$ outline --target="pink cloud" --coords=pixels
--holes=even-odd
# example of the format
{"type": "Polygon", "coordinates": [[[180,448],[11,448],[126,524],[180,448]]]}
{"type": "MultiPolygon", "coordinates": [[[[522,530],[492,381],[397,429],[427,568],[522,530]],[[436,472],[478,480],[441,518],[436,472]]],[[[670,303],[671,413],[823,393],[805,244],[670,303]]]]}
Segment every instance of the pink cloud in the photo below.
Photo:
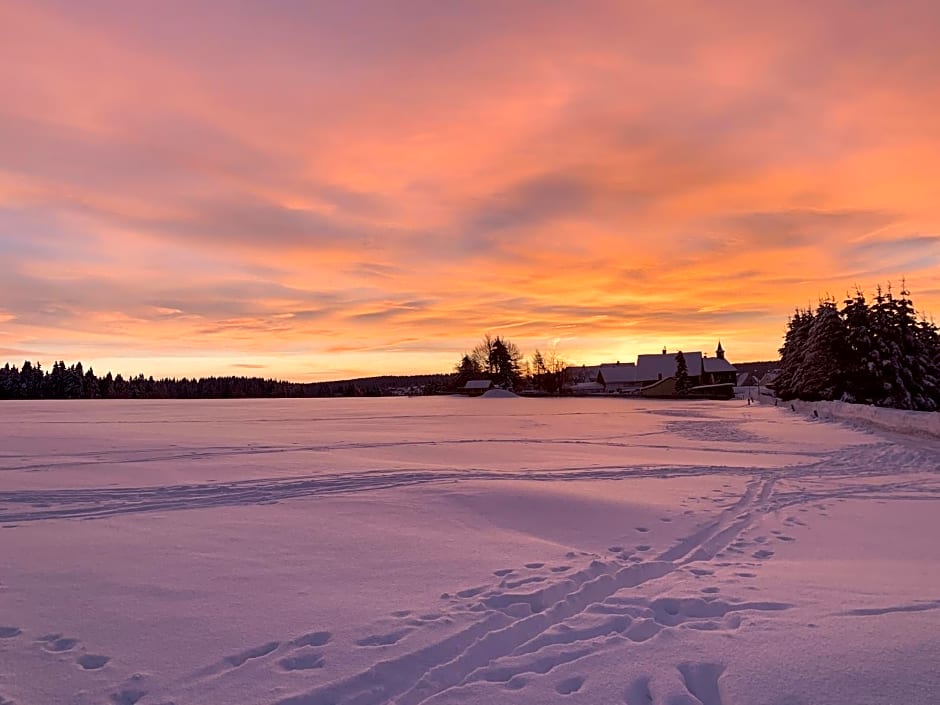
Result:
{"type": "Polygon", "coordinates": [[[0,347],[57,357],[139,362],[150,373],[192,373],[181,366],[263,365],[264,372],[303,379],[327,370],[435,371],[445,369],[485,331],[503,331],[527,349],[559,342],[561,354],[583,363],[671,346],[708,345],[719,335],[737,359],[773,357],[789,310],[825,295],[906,275],[921,308],[938,311],[940,145],[937,10],[933,3],[678,3],[442,3],[432,2],[263,5],[174,2],[144,5],[90,0],[82,3],[41,2],[0,7],[0,347]]]}

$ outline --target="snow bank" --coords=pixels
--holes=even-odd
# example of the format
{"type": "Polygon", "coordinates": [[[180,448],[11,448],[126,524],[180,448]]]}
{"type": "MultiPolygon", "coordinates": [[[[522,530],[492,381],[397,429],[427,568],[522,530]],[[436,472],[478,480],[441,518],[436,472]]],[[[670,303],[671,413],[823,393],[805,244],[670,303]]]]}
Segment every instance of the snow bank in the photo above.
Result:
{"type": "Polygon", "coordinates": [[[786,402],[780,401],[779,406],[791,405],[799,413],[811,414],[815,411],[820,418],[858,422],[872,425],[889,430],[904,433],[926,434],[940,437],[940,413],[902,410],[833,401],[810,402],[798,401],[786,402]]]}
{"type": "Polygon", "coordinates": [[[489,398],[519,398],[519,395],[507,390],[499,389],[490,389],[482,395],[482,397],[489,398]]]}

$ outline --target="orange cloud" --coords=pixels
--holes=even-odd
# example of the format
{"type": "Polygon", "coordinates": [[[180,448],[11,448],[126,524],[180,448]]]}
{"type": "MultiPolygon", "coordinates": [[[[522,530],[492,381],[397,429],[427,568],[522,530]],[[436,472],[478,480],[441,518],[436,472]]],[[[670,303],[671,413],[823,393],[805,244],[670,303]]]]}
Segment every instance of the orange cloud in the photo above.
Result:
{"type": "Polygon", "coordinates": [[[940,311],[940,142],[937,27],[940,11],[930,2],[861,5],[845,1],[782,4],[528,3],[354,2],[335,6],[295,5],[275,11],[260,3],[222,14],[212,3],[134,4],[97,0],[85,3],[41,2],[0,7],[0,346],[7,358],[75,359],[128,372],[183,375],[252,370],[299,379],[447,369],[487,331],[505,334],[527,351],[558,345],[560,354],[576,362],[624,359],[666,346],[709,349],[720,336],[733,359],[774,357],[788,312],[823,296],[906,276],[919,308],[940,311]]]}

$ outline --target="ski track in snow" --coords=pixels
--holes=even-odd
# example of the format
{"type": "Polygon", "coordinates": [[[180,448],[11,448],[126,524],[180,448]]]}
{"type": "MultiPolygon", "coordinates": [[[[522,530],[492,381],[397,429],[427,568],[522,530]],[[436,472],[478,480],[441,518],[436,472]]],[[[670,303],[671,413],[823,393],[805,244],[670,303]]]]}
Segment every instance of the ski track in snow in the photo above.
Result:
{"type": "MultiPolygon", "coordinates": [[[[294,680],[294,694],[269,699],[269,705],[430,705],[482,683],[494,683],[519,691],[556,670],[612,648],[626,650],[668,631],[679,638],[689,630],[728,633],[747,628],[756,615],[767,618],[795,607],[790,603],[723,597],[719,574],[740,584],[756,577],[765,562],[774,558],[773,546],[798,540],[783,530],[807,528],[806,515],[789,511],[811,507],[822,513],[829,502],[850,499],[940,500],[940,468],[936,446],[926,441],[903,444],[876,441],[831,452],[804,452],[807,464],[766,470],[696,466],[562,467],[523,473],[472,469],[452,470],[393,470],[139,488],[44,489],[0,492],[0,524],[98,518],[127,514],[269,503],[308,497],[357,493],[431,483],[515,480],[558,482],[568,480],[682,477],[733,473],[747,478],[746,490],[703,524],[664,550],[652,552],[653,540],[630,547],[612,545],[603,557],[571,551],[565,564],[536,562],[500,570],[482,584],[456,588],[443,596],[439,612],[417,615],[405,605],[391,616],[398,626],[380,625],[348,647],[377,654],[368,667],[343,679],[318,681],[336,643],[332,633],[314,624],[308,633],[292,634],[239,651],[194,671],[184,682],[160,683],[161,702],[170,702],[175,692],[184,694],[177,702],[199,702],[202,685],[242,669],[259,668],[294,680]],[[691,578],[703,584],[699,597],[668,597],[671,583],[691,578]],[[785,516],[780,529],[752,537],[761,517],[778,512],[785,516]],[[440,637],[410,648],[415,634],[449,624],[440,637]]],[[[628,705],[733,705],[722,692],[723,662],[679,661],[671,673],[635,677],[623,683],[622,702],[628,705]]],[[[167,453],[165,448],[130,452],[70,454],[60,462],[68,466],[295,452],[331,452],[341,449],[443,444],[416,442],[237,448],[222,447],[167,453]]],[[[95,674],[113,667],[111,656],[87,652],[77,637],[60,634],[30,635],[28,625],[0,625],[0,646],[25,639],[51,656],[74,654],[75,667],[95,674]]],[[[849,609],[836,616],[847,619],[940,609],[940,598],[879,607],[849,609]]],[[[124,677],[111,690],[114,705],[145,705],[149,687],[138,674],[124,677]]],[[[695,426],[670,420],[670,432],[699,441],[728,441],[717,424],[695,426]]],[[[554,680],[552,687],[559,700],[575,696],[591,681],[589,671],[554,680]]],[[[23,456],[5,455],[5,471],[53,468],[59,460],[29,465],[23,456]]],[[[635,448],[635,444],[593,440],[531,440],[524,443],[580,444],[635,448]]],[[[644,541],[656,534],[655,527],[633,527],[644,541]]],[[[448,444],[521,442],[487,439],[443,442],[448,444]]],[[[14,705],[1,694],[0,705],[14,705]]],[[[662,409],[663,416],[681,415],[662,409]]]]}
{"type": "MultiPolygon", "coordinates": [[[[703,476],[719,474],[753,474],[753,469],[722,466],[634,466],[624,467],[591,465],[586,467],[565,467],[525,472],[502,472],[483,469],[437,470],[399,469],[337,474],[319,473],[315,475],[151,487],[21,490],[0,492],[0,525],[50,519],[103,517],[123,514],[270,503],[297,498],[353,493],[422,484],[477,480],[491,481],[524,479],[529,481],[604,480],[703,476]]],[[[874,498],[886,493],[896,498],[933,499],[940,495],[940,479],[936,475],[918,480],[899,480],[904,468],[913,467],[936,470],[939,461],[925,456],[924,450],[899,446],[891,443],[872,443],[837,452],[806,455],[817,461],[807,465],[766,471],[777,479],[800,479],[808,484],[807,490],[778,494],[774,500],[777,506],[850,496],[874,498]],[[825,480],[826,484],[815,491],[810,487],[815,480],[825,480]],[[846,481],[835,488],[830,487],[832,480],[846,481]],[[851,484],[851,479],[867,481],[851,484]]],[[[0,470],[23,470],[25,466],[9,466],[0,470]]],[[[367,447],[383,447],[390,444],[375,444],[367,447]]],[[[251,448],[239,454],[256,453],[251,448]]],[[[109,462],[131,462],[126,458],[109,462]]]]}

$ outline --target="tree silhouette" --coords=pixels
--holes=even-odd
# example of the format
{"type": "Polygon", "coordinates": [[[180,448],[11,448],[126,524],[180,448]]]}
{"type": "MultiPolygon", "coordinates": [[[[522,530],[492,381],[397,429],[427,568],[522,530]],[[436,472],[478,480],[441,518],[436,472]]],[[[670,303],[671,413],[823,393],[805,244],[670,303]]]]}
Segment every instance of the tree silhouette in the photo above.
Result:
{"type": "Polygon", "coordinates": [[[675,385],[675,392],[676,396],[683,398],[688,396],[692,385],[688,372],[687,364],[681,349],[675,357],[676,364],[675,385]]]}

